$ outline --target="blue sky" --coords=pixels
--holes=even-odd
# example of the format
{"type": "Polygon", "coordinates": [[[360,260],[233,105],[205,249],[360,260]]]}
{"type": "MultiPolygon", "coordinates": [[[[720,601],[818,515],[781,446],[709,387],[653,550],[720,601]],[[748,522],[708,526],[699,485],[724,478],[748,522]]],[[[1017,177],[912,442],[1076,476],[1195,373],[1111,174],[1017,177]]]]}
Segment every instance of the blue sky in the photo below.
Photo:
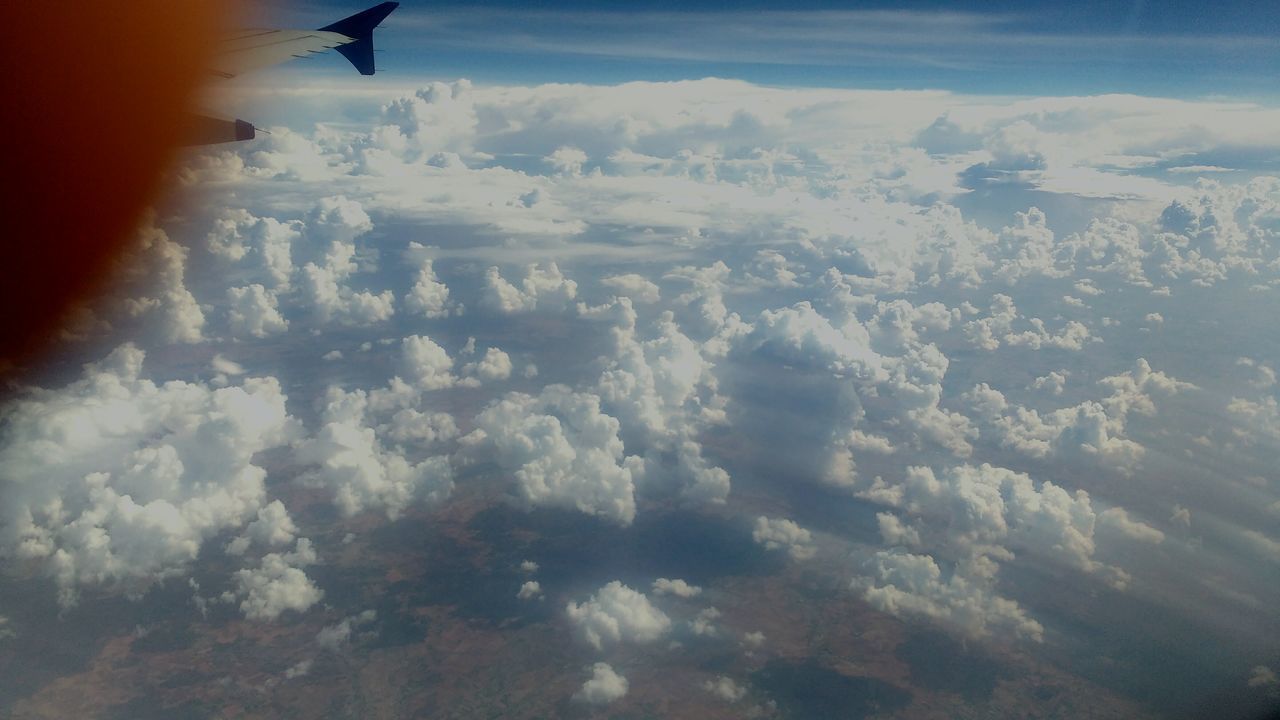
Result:
{"type": "MultiPolygon", "coordinates": [[[[464,5],[408,2],[390,19],[380,35],[381,72],[404,79],[468,77],[482,83],[588,82],[592,83],[724,77],[780,86],[943,89],[960,92],[1029,95],[1093,94],[1119,92],[1176,97],[1229,96],[1268,99],[1276,96],[1274,68],[1280,66],[1280,11],[1273,6],[1244,3],[987,3],[887,2],[771,4],[758,2],[542,3],[483,2],[464,5]]],[[[269,3],[259,8],[259,21],[283,25],[314,25],[361,8],[362,2],[289,4],[269,3]]]]}

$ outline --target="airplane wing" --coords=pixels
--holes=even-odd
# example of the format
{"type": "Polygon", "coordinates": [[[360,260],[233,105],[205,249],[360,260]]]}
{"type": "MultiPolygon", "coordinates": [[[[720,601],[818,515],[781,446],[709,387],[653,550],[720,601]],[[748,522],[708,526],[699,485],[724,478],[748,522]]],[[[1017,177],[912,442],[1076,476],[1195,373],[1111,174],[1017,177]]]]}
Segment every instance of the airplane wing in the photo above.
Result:
{"type": "MultiPolygon", "coordinates": [[[[251,29],[238,32],[224,38],[211,70],[220,77],[232,78],[248,72],[335,49],[350,61],[362,75],[375,74],[373,30],[398,6],[399,2],[384,2],[317,30],[251,29]]],[[[190,124],[192,128],[188,145],[209,144],[253,139],[256,133],[253,125],[243,120],[228,120],[195,115],[190,124]]]]}
{"type": "Polygon", "coordinates": [[[218,75],[229,78],[254,70],[335,49],[346,57],[361,74],[372,75],[375,71],[372,35],[374,29],[398,6],[399,2],[385,2],[316,30],[249,29],[226,37],[213,69],[218,75]]]}
{"type": "Polygon", "coordinates": [[[220,77],[231,78],[249,72],[322,52],[354,42],[352,38],[337,32],[322,31],[262,29],[249,29],[238,32],[224,39],[219,53],[211,70],[220,77]]]}

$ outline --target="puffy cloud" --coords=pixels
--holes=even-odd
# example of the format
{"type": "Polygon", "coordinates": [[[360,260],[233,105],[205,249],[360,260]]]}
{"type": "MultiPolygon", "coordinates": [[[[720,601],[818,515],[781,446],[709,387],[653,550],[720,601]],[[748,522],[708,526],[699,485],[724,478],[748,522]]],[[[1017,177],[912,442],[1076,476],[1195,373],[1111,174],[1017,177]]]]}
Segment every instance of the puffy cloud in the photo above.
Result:
{"type": "Polygon", "coordinates": [[[254,284],[245,287],[228,289],[227,294],[229,303],[228,316],[229,327],[233,336],[262,338],[288,330],[288,321],[280,314],[276,295],[259,284],[254,284]]]}
{"type": "Polygon", "coordinates": [[[703,637],[716,637],[720,632],[714,622],[721,617],[721,612],[715,607],[701,609],[689,622],[689,628],[691,633],[696,636],[703,637]]]}
{"type": "Polygon", "coordinates": [[[643,276],[635,273],[608,276],[601,279],[600,283],[620,296],[629,298],[633,302],[651,304],[659,302],[661,298],[659,286],[643,276]]]}
{"type": "MultiPolygon", "coordinates": [[[[390,517],[395,518],[414,502],[437,502],[449,496],[453,488],[452,469],[447,456],[431,456],[412,464],[398,449],[384,447],[376,428],[369,426],[370,396],[361,390],[347,392],[330,387],[322,414],[323,426],[314,435],[299,442],[294,451],[299,462],[316,466],[307,476],[307,481],[332,488],[338,508],[348,516],[370,509],[382,509],[390,517]]],[[[407,438],[410,434],[402,432],[398,437],[407,438]]]]}
{"type": "Polygon", "coordinates": [[[478,361],[467,363],[462,367],[462,372],[468,379],[477,382],[491,382],[510,378],[513,367],[510,357],[507,353],[497,348],[488,348],[482,358],[478,361]]]}
{"type": "Polygon", "coordinates": [[[1065,371],[1060,372],[1056,371],[1051,371],[1046,375],[1038,377],[1034,380],[1031,387],[1035,390],[1043,391],[1056,396],[1062,394],[1065,388],[1066,380],[1068,373],[1065,371]]]}
{"type": "Polygon", "coordinates": [[[599,651],[608,645],[626,642],[642,644],[654,641],[666,634],[671,629],[671,621],[663,612],[651,604],[645,595],[630,588],[617,581],[612,581],[601,588],[586,601],[580,604],[571,602],[566,607],[567,617],[576,634],[599,651]]]}
{"type": "Polygon", "coordinates": [[[1017,636],[1039,642],[1043,640],[1043,627],[1033,619],[1014,601],[991,594],[982,583],[976,583],[957,572],[947,577],[932,557],[896,551],[878,551],[870,562],[868,575],[854,581],[853,586],[871,606],[894,615],[919,615],[951,624],[977,636],[985,635],[995,629],[1008,630],[1017,636]]]}
{"type": "Polygon", "coordinates": [[[343,619],[338,623],[323,628],[316,634],[316,642],[320,647],[328,649],[335,649],[345,644],[350,640],[353,630],[373,622],[377,619],[377,611],[370,609],[343,619]]]}
{"type": "Polygon", "coordinates": [[[703,591],[701,587],[692,585],[681,579],[658,578],[654,581],[652,586],[653,592],[657,595],[672,595],[683,598],[689,598],[697,596],[703,591]]]}
{"type": "Polygon", "coordinates": [[[526,581],[519,589],[516,596],[518,599],[525,600],[536,599],[542,597],[543,592],[540,585],[537,581],[526,581]]]}
{"type": "MultiPolygon", "coordinates": [[[[1037,602],[998,570],[1010,562],[1064,564],[1120,587],[1125,573],[1100,561],[1131,560],[1136,575],[1146,552],[1178,553],[1145,518],[1162,519],[1174,499],[1188,506],[1160,528],[1171,533],[1197,513],[1206,544],[1244,549],[1236,567],[1214,568],[1215,585],[1259,589],[1244,566],[1271,562],[1270,527],[1249,528],[1275,500],[1265,482],[1186,483],[1194,468],[1265,475],[1280,423],[1265,365],[1229,366],[1238,354],[1265,359],[1270,352],[1230,322],[1253,317],[1276,286],[1280,186],[1240,156],[1269,157],[1276,112],[1256,105],[1158,100],[1125,96],[1009,100],[927,93],[776,89],[710,81],[522,88],[435,84],[378,106],[377,89],[351,104],[341,89],[298,92],[289,107],[299,129],[205,156],[185,175],[245,210],[198,209],[176,226],[208,231],[204,245],[183,241],[216,262],[186,262],[158,239],[121,312],[133,325],[103,311],[86,335],[142,328],[144,341],[209,341],[196,313],[223,322],[238,340],[287,332],[291,346],[314,338],[317,350],[271,358],[295,404],[319,400],[318,432],[297,446],[305,477],[331,488],[345,514],[370,509],[391,514],[447,493],[445,452],[467,422],[426,406],[425,397],[481,410],[459,460],[497,461],[528,504],[575,508],[624,523],[634,517],[637,495],[656,503],[725,501],[732,470],[756,493],[802,503],[816,481],[882,505],[876,523],[892,555],[868,564],[858,587],[887,609],[987,632],[1034,637],[1037,602]],[[475,335],[482,346],[451,355],[414,325],[413,353],[374,324],[440,325],[436,339],[475,335]],[[314,104],[377,115],[367,133],[303,117],[314,104]],[[505,397],[477,386],[512,378],[523,388],[536,365],[564,387],[505,397]],[[1208,183],[1165,168],[1245,167],[1208,183]],[[1139,364],[1113,374],[1140,355],[1200,385],[1194,390],[1139,364]],[[367,376],[397,359],[396,378],[376,389],[367,376]],[[315,368],[297,364],[337,346],[346,354],[315,368]],[[596,279],[586,307],[568,277],[596,279]],[[405,228],[442,244],[440,251],[410,243],[405,228]],[[461,299],[483,310],[460,327],[461,299]],[[985,469],[984,460],[1026,469],[1030,475],[985,469]],[[1215,340],[1224,326],[1234,340],[1228,358],[1215,340]],[[325,397],[330,377],[354,384],[325,397]],[[374,242],[371,217],[390,219],[374,242]],[[460,383],[467,392],[429,394],[460,383]]],[[[261,496],[211,533],[248,551],[277,552],[261,496]]],[[[122,495],[118,458],[150,445],[179,424],[155,426],[91,471],[111,472],[102,485],[122,495]]],[[[220,347],[152,354],[185,378],[220,347]]],[[[1214,553],[1178,556],[1193,575],[1214,553]]],[[[218,369],[210,386],[249,384],[218,369]]],[[[791,528],[767,526],[782,550],[791,528]]],[[[252,369],[257,352],[234,355],[252,369]]]]}
{"type": "Polygon", "coordinates": [[[813,547],[811,533],[790,520],[760,516],[756,519],[752,535],[755,542],[764,545],[767,549],[774,550],[785,549],[794,560],[804,560],[812,558],[817,550],[813,547]]]}
{"type": "Polygon", "coordinates": [[[1164,541],[1164,533],[1153,527],[1139,520],[1134,519],[1122,508],[1111,508],[1098,514],[1098,529],[1110,531],[1137,542],[1151,544],[1158,544],[1164,541]]]}
{"type": "Polygon", "coordinates": [[[629,298],[622,298],[605,307],[584,309],[579,312],[610,317],[616,322],[611,331],[614,343],[614,355],[600,360],[606,366],[597,385],[603,403],[632,432],[630,440],[645,448],[646,478],[655,487],[665,479],[673,481],[685,499],[697,502],[723,503],[730,490],[730,478],[726,471],[709,463],[703,456],[701,445],[695,438],[708,422],[703,399],[713,403],[715,382],[711,372],[712,364],[705,359],[698,344],[680,331],[671,313],[663,313],[654,324],[654,338],[641,340],[635,327],[636,315],[629,298]]]}
{"type": "Polygon", "coordinates": [[[728,677],[724,676],[718,676],[713,680],[703,681],[703,689],[721,699],[727,702],[733,703],[742,700],[747,694],[747,689],[728,677]]]}
{"type": "Polygon", "coordinates": [[[230,543],[227,549],[229,554],[242,555],[250,546],[273,547],[293,543],[298,530],[284,505],[278,499],[258,509],[257,518],[246,526],[244,534],[238,537],[230,543]]]}
{"type": "Polygon", "coordinates": [[[1039,318],[1023,318],[1008,295],[998,294],[993,298],[989,316],[965,323],[964,330],[971,343],[983,350],[992,351],[1000,347],[1002,342],[1012,347],[1026,347],[1033,350],[1052,348],[1077,351],[1084,349],[1085,344],[1094,340],[1087,326],[1077,321],[1069,321],[1056,333],[1048,330],[1044,321],[1039,318]],[[1017,322],[1024,319],[1030,327],[1025,330],[1017,330],[1017,322]]]}
{"type": "Polygon", "coordinates": [[[421,315],[430,318],[444,318],[455,312],[460,312],[461,308],[450,301],[449,289],[435,274],[432,259],[424,259],[416,272],[413,286],[403,299],[404,306],[409,313],[421,315]]]}
{"type": "Polygon", "coordinates": [[[627,694],[629,687],[627,679],[616,673],[608,663],[598,662],[592,666],[592,675],[574,695],[574,699],[594,705],[603,705],[611,703],[621,698],[627,694]]]}
{"type": "Polygon", "coordinates": [[[580,175],[588,157],[581,149],[569,146],[561,146],[545,158],[545,162],[551,166],[557,173],[576,175],[580,175]]]}
{"type": "Polygon", "coordinates": [[[273,217],[257,217],[243,209],[226,210],[214,220],[206,238],[206,246],[213,255],[253,268],[251,277],[260,280],[259,284],[272,288],[287,288],[294,270],[292,255],[292,244],[301,238],[303,227],[302,221],[283,222],[273,217]]]}
{"type": "Polygon", "coordinates": [[[1002,598],[994,592],[1000,562],[1014,560],[1013,550],[1025,551],[1028,562],[1052,561],[1095,575],[1121,590],[1130,582],[1128,572],[1093,559],[1100,536],[1095,530],[1104,529],[1111,538],[1149,544],[1162,542],[1163,534],[1117,508],[1096,514],[1087,492],[1078,489],[1073,494],[1050,482],[1035,483],[1028,475],[986,465],[949,467],[940,477],[928,468],[914,467],[891,493],[886,486],[877,488],[873,498],[896,505],[911,521],[887,512],[879,514],[881,532],[887,544],[932,550],[953,560],[953,569],[945,575],[933,556],[897,550],[877,553],[865,576],[854,582],[869,602],[889,612],[924,615],[955,624],[979,636],[999,627],[1021,636],[1039,639],[1039,625],[1014,601],[1002,598]],[[990,615],[980,610],[990,604],[990,615]]]}
{"type": "Polygon", "coordinates": [[[572,280],[565,278],[555,262],[549,262],[544,265],[529,265],[519,288],[502,277],[497,267],[489,267],[485,274],[481,305],[502,314],[514,314],[531,312],[537,309],[554,310],[561,308],[577,296],[577,284],[572,280]]]}
{"type": "Polygon", "coordinates": [[[377,294],[367,291],[355,291],[339,281],[345,279],[343,274],[330,267],[322,267],[310,262],[301,271],[299,289],[307,305],[312,308],[316,318],[322,324],[333,322],[340,324],[357,326],[386,321],[394,315],[394,296],[389,290],[377,294]]]}
{"type": "Polygon", "coordinates": [[[1009,405],[1003,394],[983,383],[965,395],[983,422],[983,430],[990,433],[1001,445],[1038,458],[1078,455],[1104,461],[1119,468],[1122,473],[1130,474],[1145,452],[1143,446],[1125,436],[1127,422],[1132,413],[1154,416],[1156,397],[1167,398],[1195,387],[1152,369],[1146,359],[1139,359],[1131,371],[1102,379],[1098,385],[1111,390],[1111,395],[1043,414],[1029,408],[1009,405]]]}
{"type": "Polygon", "coordinates": [[[642,472],[642,461],[637,457],[624,455],[622,440],[618,439],[619,422],[601,411],[599,397],[588,393],[575,393],[563,385],[546,386],[537,397],[521,393],[509,393],[483,410],[475,419],[476,431],[464,439],[470,444],[493,449],[495,460],[505,469],[514,473],[520,498],[530,505],[574,508],[582,512],[607,518],[622,524],[630,524],[635,516],[634,481],[642,472]]]}
{"type": "Polygon", "coordinates": [[[296,431],[275,378],[247,378],[238,386],[216,389],[175,380],[159,385],[142,377],[143,351],[124,344],[101,362],[85,366],[83,377],[57,390],[30,389],[9,405],[0,446],[0,458],[7,480],[2,490],[3,521],[0,525],[0,552],[9,557],[37,561],[57,582],[63,604],[74,602],[79,584],[121,583],[139,591],[158,578],[180,573],[195,559],[203,542],[224,530],[237,528],[257,514],[266,500],[265,471],[251,462],[257,452],[286,443],[296,431]]]}
{"type": "Polygon", "coordinates": [[[420,390],[435,390],[448,387],[455,383],[456,379],[450,372],[453,366],[453,361],[445,350],[427,336],[412,335],[404,338],[401,343],[401,362],[402,376],[413,387],[420,390]]]}
{"type": "Polygon", "coordinates": [[[131,253],[121,261],[122,278],[127,287],[137,288],[138,295],[126,299],[123,304],[125,314],[134,317],[149,315],[155,318],[158,339],[163,343],[184,344],[198,343],[204,340],[205,316],[198,302],[185,284],[187,259],[189,252],[186,248],[172,241],[164,230],[147,223],[140,232],[138,240],[131,253]]]}
{"type": "Polygon", "coordinates": [[[289,553],[271,553],[264,556],[257,568],[238,570],[234,576],[236,587],[234,598],[240,600],[239,607],[247,619],[259,621],[274,620],[287,611],[304,612],[322,599],[323,591],[316,587],[301,568],[316,562],[317,556],[308,539],[300,538],[294,551],[289,553]]]}

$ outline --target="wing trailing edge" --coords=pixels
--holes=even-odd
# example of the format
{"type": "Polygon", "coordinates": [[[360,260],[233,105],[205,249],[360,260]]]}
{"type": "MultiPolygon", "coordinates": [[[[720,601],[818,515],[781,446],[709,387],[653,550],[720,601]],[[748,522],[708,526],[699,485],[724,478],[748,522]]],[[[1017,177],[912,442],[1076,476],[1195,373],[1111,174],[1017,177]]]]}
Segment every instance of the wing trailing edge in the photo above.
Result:
{"type": "Polygon", "coordinates": [[[363,75],[371,75],[375,73],[375,64],[373,50],[373,30],[393,11],[399,6],[399,2],[385,2],[318,29],[318,31],[340,33],[353,41],[334,48],[350,61],[353,66],[363,75]]]}

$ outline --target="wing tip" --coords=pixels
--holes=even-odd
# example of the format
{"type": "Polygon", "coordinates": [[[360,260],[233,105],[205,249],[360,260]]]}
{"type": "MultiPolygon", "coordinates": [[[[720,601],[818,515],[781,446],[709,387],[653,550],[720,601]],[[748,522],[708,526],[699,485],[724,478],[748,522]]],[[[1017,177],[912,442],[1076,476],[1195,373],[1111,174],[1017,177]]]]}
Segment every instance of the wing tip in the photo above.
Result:
{"type": "Polygon", "coordinates": [[[361,75],[373,75],[376,71],[373,50],[373,30],[393,11],[399,7],[400,3],[393,0],[388,0],[319,29],[323,31],[335,32],[351,38],[352,42],[337,47],[338,52],[348,59],[361,75]]]}

